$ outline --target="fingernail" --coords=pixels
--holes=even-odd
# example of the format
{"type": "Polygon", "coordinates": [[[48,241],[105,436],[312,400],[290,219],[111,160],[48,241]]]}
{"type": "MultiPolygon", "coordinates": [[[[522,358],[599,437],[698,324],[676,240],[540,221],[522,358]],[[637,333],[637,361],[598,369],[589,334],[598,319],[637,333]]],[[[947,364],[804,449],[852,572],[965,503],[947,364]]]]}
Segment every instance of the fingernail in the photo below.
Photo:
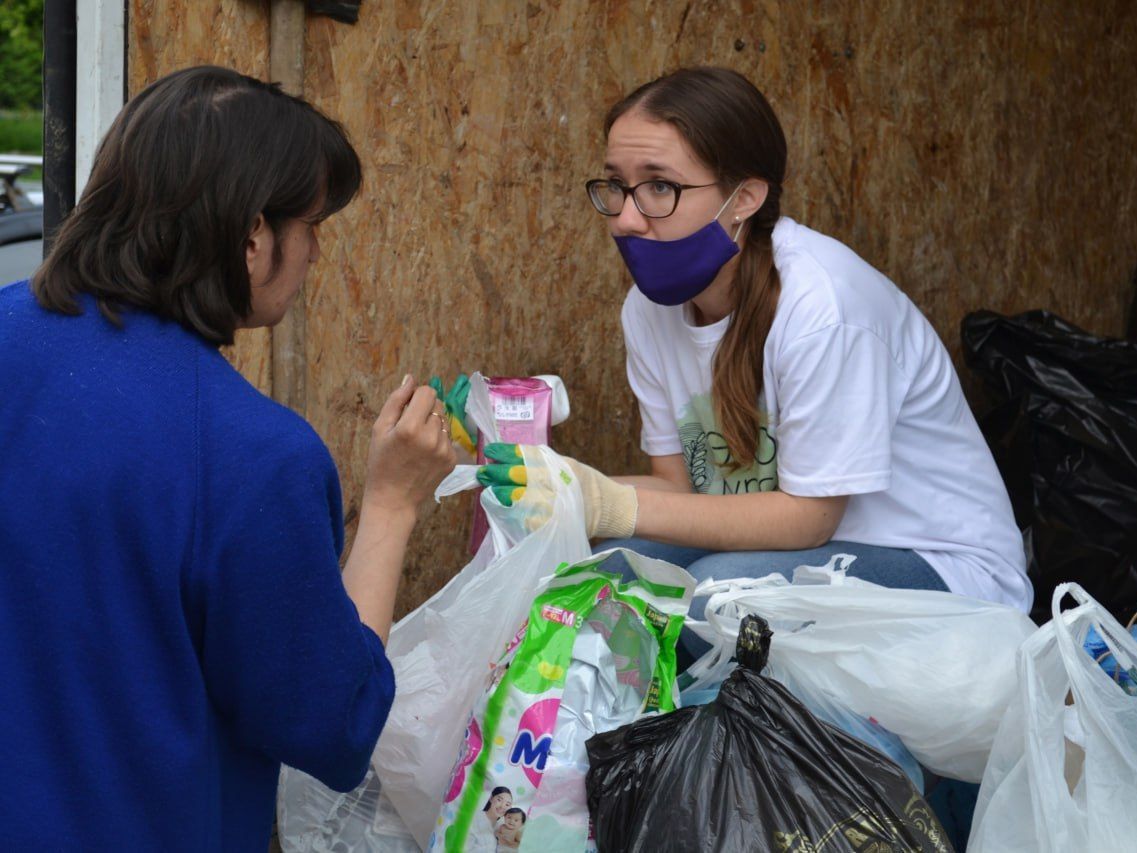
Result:
{"type": "Polygon", "coordinates": [[[409,372],[403,378],[400,388],[404,388],[411,382],[413,377],[409,372]]]}

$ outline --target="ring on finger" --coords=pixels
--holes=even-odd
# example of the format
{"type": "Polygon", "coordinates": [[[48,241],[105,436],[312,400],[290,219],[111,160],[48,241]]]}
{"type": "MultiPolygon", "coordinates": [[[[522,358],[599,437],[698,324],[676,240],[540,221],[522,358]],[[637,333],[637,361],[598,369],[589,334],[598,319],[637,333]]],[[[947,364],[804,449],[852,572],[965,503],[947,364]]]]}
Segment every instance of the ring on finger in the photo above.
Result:
{"type": "Polygon", "coordinates": [[[450,433],[447,427],[445,419],[441,413],[435,411],[431,411],[430,415],[436,417],[440,420],[441,427],[443,432],[449,437],[450,433]]]}

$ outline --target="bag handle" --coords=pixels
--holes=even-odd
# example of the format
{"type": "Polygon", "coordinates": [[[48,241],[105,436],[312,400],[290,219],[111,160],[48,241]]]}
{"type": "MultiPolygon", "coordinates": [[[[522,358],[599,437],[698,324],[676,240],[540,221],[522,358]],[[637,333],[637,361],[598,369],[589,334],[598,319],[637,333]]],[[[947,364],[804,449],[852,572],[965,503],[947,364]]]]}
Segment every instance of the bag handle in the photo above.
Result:
{"type": "Polygon", "coordinates": [[[718,581],[712,578],[699,584],[694,591],[694,597],[708,597],[704,611],[705,622],[688,618],[686,625],[705,641],[713,643],[720,640],[725,643],[734,643],[741,617],[727,617],[724,613],[726,606],[734,602],[745,601],[750,605],[756,593],[793,586],[844,586],[846,568],[857,557],[847,554],[835,554],[825,566],[816,567],[802,566],[795,569],[793,584],[778,572],[760,578],[740,578],[718,581]]]}
{"type": "Polygon", "coordinates": [[[719,580],[709,578],[698,585],[694,592],[694,597],[710,597],[722,593],[732,593],[729,597],[719,599],[724,603],[744,595],[750,591],[785,585],[824,585],[839,586],[844,584],[847,577],[847,570],[857,558],[854,554],[836,553],[822,566],[813,566],[803,565],[795,568],[792,580],[788,580],[779,572],[756,578],[745,577],[719,580]]]}
{"type": "Polygon", "coordinates": [[[435,502],[440,504],[442,498],[451,496],[473,488],[479,486],[476,477],[479,466],[472,464],[459,464],[441,482],[436,488],[434,495],[435,502]]]}
{"type": "MultiPolygon", "coordinates": [[[[1078,679],[1077,674],[1084,673],[1092,659],[1075,643],[1074,632],[1075,626],[1082,622],[1088,622],[1095,628],[1121,668],[1123,664],[1117,653],[1123,652],[1133,664],[1137,664],[1137,642],[1112,614],[1093,598],[1078,583],[1069,582],[1057,585],[1052,597],[1052,620],[1056,641],[1068,675],[1072,682],[1078,679]],[[1067,594],[1079,603],[1076,607],[1063,611],[1061,605],[1067,594]]],[[[1093,661],[1095,669],[1108,679],[1108,675],[1093,661]]]]}

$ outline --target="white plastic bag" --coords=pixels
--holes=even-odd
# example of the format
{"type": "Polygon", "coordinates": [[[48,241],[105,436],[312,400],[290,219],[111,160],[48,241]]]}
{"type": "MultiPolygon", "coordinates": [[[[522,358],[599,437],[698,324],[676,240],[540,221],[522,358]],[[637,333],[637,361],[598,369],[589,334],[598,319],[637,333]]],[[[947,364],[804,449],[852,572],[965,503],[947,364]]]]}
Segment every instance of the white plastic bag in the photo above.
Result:
{"type": "Polygon", "coordinates": [[[1002,721],[979,794],[968,850],[978,853],[1065,853],[1069,851],[1117,851],[1137,849],[1137,698],[1128,695],[1081,647],[1091,626],[1098,631],[1123,669],[1137,665],[1137,641],[1076,583],[1056,587],[1052,602],[1052,620],[1024,643],[1018,655],[1018,682],[1014,700],[1002,721]],[[1068,592],[1079,605],[1062,613],[1061,601],[1068,592]]]}
{"type": "MultiPolygon", "coordinates": [[[[396,674],[396,697],[363,786],[343,796],[293,768],[282,768],[278,810],[281,845],[285,852],[399,850],[424,848],[439,810],[449,774],[463,738],[466,715],[484,686],[489,670],[521,623],[541,583],[561,562],[576,562],[590,555],[579,485],[559,456],[546,447],[525,451],[530,486],[514,507],[503,507],[487,489],[481,495],[491,532],[471,561],[439,592],[393,627],[386,649],[396,674]]],[[[472,375],[467,414],[489,441],[498,439],[485,381],[478,373],[472,375]]],[[[440,484],[435,500],[476,487],[476,465],[461,465],[440,484]]],[[[568,416],[568,398],[558,377],[540,377],[554,388],[554,424],[568,416]]]]}
{"type": "MultiPolygon", "coordinates": [[[[302,853],[424,849],[438,813],[455,758],[462,743],[468,711],[482,691],[491,668],[523,621],[542,582],[563,562],[576,562],[590,555],[579,486],[559,456],[546,447],[525,450],[530,486],[513,507],[503,507],[488,489],[481,494],[491,531],[474,558],[440,591],[393,627],[386,650],[395,672],[396,696],[363,787],[342,796],[294,768],[282,768],[278,806],[279,837],[284,853],[302,853]]],[[[477,486],[475,465],[460,466],[435,490],[437,499],[477,486]]]]}
{"type": "Polygon", "coordinates": [[[825,696],[859,716],[873,719],[899,737],[921,764],[944,776],[976,782],[981,779],[998,725],[1014,693],[1015,652],[1036,627],[1024,614],[1008,607],[944,592],[891,589],[846,576],[842,566],[856,558],[839,554],[827,567],[799,567],[791,585],[779,573],[764,578],[703,582],[694,595],[707,595],[706,622],[689,621],[690,628],[714,646],[703,664],[713,668],[716,659],[732,654],[741,617],[752,612],[766,619],[774,633],[765,675],[794,682],[814,694],[825,696]]]}
{"type": "Polygon", "coordinates": [[[353,853],[365,851],[381,851],[385,853],[420,853],[420,846],[405,828],[389,803],[379,792],[379,783],[373,769],[369,769],[363,784],[349,793],[339,793],[327,787],[314,778],[293,768],[282,767],[278,790],[278,838],[284,853],[353,853]]]}
{"type": "MultiPolygon", "coordinates": [[[[546,447],[524,451],[530,486],[514,507],[503,508],[488,489],[481,494],[492,532],[472,562],[432,598],[394,626],[386,650],[395,670],[397,694],[373,759],[384,793],[420,844],[425,847],[437,818],[452,769],[462,744],[469,710],[484,690],[490,670],[524,620],[543,579],[551,575],[560,563],[580,561],[590,554],[579,486],[562,459],[546,447]],[[494,557],[494,548],[506,549],[494,557]]],[[[461,474],[448,487],[461,486],[461,474]]]]}

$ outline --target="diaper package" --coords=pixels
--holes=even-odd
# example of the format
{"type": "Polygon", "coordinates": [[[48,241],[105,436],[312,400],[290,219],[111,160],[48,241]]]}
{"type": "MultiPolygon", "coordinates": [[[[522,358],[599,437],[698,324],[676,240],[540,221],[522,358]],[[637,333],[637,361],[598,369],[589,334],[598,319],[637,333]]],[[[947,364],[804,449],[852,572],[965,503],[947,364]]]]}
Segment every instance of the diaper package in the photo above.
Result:
{"type": "Polygon", "coordinates": [[[670,564],[623,551],[638,578],[628,583],[600,568],[612,551],[571,566],[562,564],[544,592],[534,600],[527,620],[488,675],[485,692],[473,711],[429,849],[457,851],[594,851],[584,783],[588,768],[585,742],[596,733],[614,729],[646,713],[674,710],[677,699],[675,645],[695,585],[687,572],[670,564]]]}

